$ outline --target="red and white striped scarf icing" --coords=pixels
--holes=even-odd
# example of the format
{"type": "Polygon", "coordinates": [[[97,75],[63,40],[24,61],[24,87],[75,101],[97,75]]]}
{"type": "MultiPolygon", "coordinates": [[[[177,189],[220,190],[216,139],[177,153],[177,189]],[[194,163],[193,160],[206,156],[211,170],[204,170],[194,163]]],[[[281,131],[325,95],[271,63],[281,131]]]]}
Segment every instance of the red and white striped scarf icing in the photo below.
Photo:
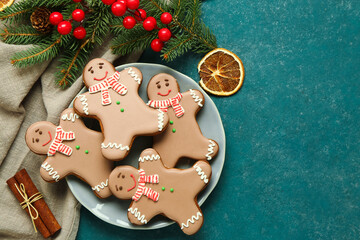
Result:
{"type": "Polygon", "coordinates": [[[168,107],[173,107],[175,114],[178,118],[185,114],[183,113],[185,112],[183,108],[180,104],[180,101],[182,97],[182,93],[178,93],[175,97],[164,100],[151,100],[146,104],[149,106],[155,108],[159,108],[161,111],[166,112],[167,112],[168,107]]]}
{"type": "Polygon", "coordinates": [[[148,198],[154,201],[158,201],[159,197],[159,193],[151,189],[152,188],[145,187],[145,183],[159,183],[159,177],[156,173],[156,175],[150,175],[146,176],[145,173],[146,172],[142,169],[141,169],[137,171],[139,171],[138,187],[136,191],[136,192],[132,198],[134,201],[138,201],[141,197],[143,195],[144,195],[148,198]]]}
{"type": "Polygon", "coordinates": [[[53,156],[56,152],[57,151],[68,156],[70,156],[72,153],[72,148],[62,143],[63,140],[74,140],[75,138],[75,134],[72,132],[66,132],[60,127],[62,126],[58,126],[56,129],[56,131],[54,139],[51,144],[48,151],[48,156],[53,156]]]}
{"type": "Polygon", "coordinates": [[[111,104],[111,99],[110,97],[109,90],[107,89],[111,88],[115,91],[121,95],[125,95],[127,92],[127,87],[124,85],[118,82],[118,81],[120,77],[120,74],[117,70],[113,75],[105,80],[101,81],[101,82],[89,87],[89,92],[91,93],[95,93],[101,91],[102,105],[107,105],[111,104]]]}

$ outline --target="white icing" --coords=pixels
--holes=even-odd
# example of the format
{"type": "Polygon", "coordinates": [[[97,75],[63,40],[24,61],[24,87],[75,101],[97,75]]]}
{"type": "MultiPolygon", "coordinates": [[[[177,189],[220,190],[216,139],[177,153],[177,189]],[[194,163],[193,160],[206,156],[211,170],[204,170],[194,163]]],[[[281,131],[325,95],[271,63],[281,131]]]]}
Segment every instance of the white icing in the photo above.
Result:
{"type": "Polygon", "coordinates": [[[182,223],[181,225],[181,229],[187,228],[189,227],[189,223],[190,223],[194,224],[195,222],[195,221],[199,220],[200,216],[202,216],[201,212],[199,210],[196,215],[194,215],[189,219],[187,220],[186,224],[182,223]]]}
{"type": "Polygon", "coordinates": [[[164,122],[164,115],[165,113],[159,109],[158,110],[158,127],[159,131],[162,131],[163,130],[164,122]]]}
{"type": "Polygon", "coordinates": [[[83,110],[86,115],[89,115],[88,108],[87,97],[86,99],[85,95],[80,95],[77,97],[79,97],[81,102],[83,106],[83,110]]]}
{"type": "Polygon", "coordinates": [[[196,104],[197,102],[198,106],[203,107],[202,101],[204,100],[202,99],[197,95],[196,94],[194,90],[190,89],[189,88],[190,94],[194,100],[196,104]]]}
{"type": "Polygon", "coordinates": [[[128,69],[128,73],[132,76],[130,77],[133,77],[135,81],[139,84],[141,84],[141,80],[138,76],[135,71],[134,72],[131,67],[125,69],[128,69]]]}
{"type": "Polygon", "coordinates": [[[101,217],[107,220],[111,219],[106,215],[100,211],[104,205],[105,204],[97,204],[96,207],[91,209],[96,215],[101,217]]]}
{"type": "Polygon", "coordinates": [[[75,113],[68,113],[70,114],[65,114],[61,116],[62,120],[66,121],[66,120],[70,121],[71,120],[72,122],[76,122],[74,121],[80,117],[75,113]]]}
{"type": "Polygon", "coordinates": [[[209,140],[208,151],[209,152],[205,155],[207,158],[207,160],[211,160],[212,158],[210,155],[214,153],[214,147],[217,145],[211,140],[209,140]]]}
{"type": "Polygon", "coordinates": [[[200,166],[196,165],[193,166],[200,177],[202,181],[203,179],[204,183],[208,183],[207,175],[203,172],[200,166]]]}
{"type": "Polygon", "coordinates": [[[141,214],[138,210],[138,208],[132,209],[134,208],[129,208],[128,211],[136,217],[141,223],[146,224],[147,224],[147,220],[145,219],[145,215],[141,215],[141,214]]]}
{"type": "Polygon", "coordinates": [[[99,184],[93,187],[92,186],[92,190],[99,192],[101,187],[101,189],[103,189],[108,186],[108,180],[107,178],[105,183],[103,182],[102,182],[99,184]]]}
{"type": "Polygon", "coordinates": [[[46,162],[45,162],[40,166],[43,168],[47,171],[50,176],[52,176],[52,177],[57,183],[59,180],[60,176],[57,172],[56,170],[55,172],[53,167],[51,167],[51,165],[46,162]]]}
{"type": "Polygon", "coordinates": [[[146,160],[151,160],[149,161],[156,160],[160,159],[160,156],[158,155],[153,154],[150,156],[151,155],[144,156],[142,159],[140,156],[139,161],[140,162],[144,162],[146,160]]]}
{"type": "Polygon", "coordinates": [[[129,147],[128,146],[124,146],[121,144],[113,143],[109,142],[109,143],[105,145],[104,143],[101,144],[101,148],[105,149],[109,148],[113,149],[114,148],[122,150],[129,150],[129,147]]]}

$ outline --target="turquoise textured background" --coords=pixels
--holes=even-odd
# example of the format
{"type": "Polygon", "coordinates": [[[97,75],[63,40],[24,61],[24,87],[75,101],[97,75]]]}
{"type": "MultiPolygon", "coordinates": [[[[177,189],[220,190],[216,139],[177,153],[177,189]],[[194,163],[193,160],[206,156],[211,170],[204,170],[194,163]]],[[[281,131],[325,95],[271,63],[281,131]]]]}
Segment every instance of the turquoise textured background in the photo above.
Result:
{"type": "MultiPolygon", "coordinates": [[[[221,178],[216,188],[202,207],[205,218],[205,222],[201,230],[190,238],[225,239],[312,239],[360,239],[360,80],[360,1],[339,0],[335,1],[284,0],[234,1],[206,0],[203,4],[203,18],[217,36],[218,46],[231,50],[241,58],[245,66],[246,76],[242,89],[234,96],[223,98],[211,96],[218,108],[222,118],[227,138],[226,160],[221,178]]],[[[181,239],[186,237],[176,225],[154,231],[136,231],[119,228],[103,222],[82,207],[80,225],[77,239],[181,239]]],[[[140,62],[162,63],[189,76],[198,82],[197,63],[203,56],[189,54],[171,63],[163,63],[153,51],[147,49],[140,62]]]]}

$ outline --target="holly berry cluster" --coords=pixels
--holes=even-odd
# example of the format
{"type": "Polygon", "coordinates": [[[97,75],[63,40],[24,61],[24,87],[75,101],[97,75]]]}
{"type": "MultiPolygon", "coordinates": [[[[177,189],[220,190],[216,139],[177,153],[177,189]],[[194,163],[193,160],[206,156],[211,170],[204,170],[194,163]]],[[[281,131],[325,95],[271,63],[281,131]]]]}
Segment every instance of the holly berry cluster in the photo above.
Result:
{"type": "MultiPolygon", "coordinates": [[[[72,28],[72,22],[75,21],[80,23],[80,25],[74,29],[73,34],[74,37],[78,39],[84,39],[86,35],[86,31],[84,27],[82,26],[84,21],[86,12],[85,12],[81,9],[75,9],[72,13],[72,18],[67,20],[63,20],[63,15],[59,12],[55,12],[51,13],[50,18],[49,16],[50,23],[56,26],[57,26],[57,31],[62,35],[67,35],[71,32],[72,28]]],[[[80,2],[83,0],[72,0],[75,2],[80,2]]],[[[82,5],[85,7],[87,6],[82,5]]]]}
{"type": "MultiPolygon", "coordinates": [[[[142,22],[143,28],[148,31],[158,30],[158,38],[152,40],[151,45],[152,50],[156,52],[160,52],[164,46],[164,42],[170,41],[172,34],[169,28],[161,28],[161,29],[157,26],[157,22],[155,18],[151,16],[147,16],[147,12],[143,9],[139,9],[140,4],[139,0],[101,0],[106,5],[111,5],[111,10],[114,15],[120,17],[128,13],[131,15],[124,17],[123,22],[123,26],[127,29],[131,29],[138,23],[142,22]]],[[[172,20],[172,15],[167,12],[163,12],[160,18],[161,22],[166,25],[170,24],[172,20]]]]}

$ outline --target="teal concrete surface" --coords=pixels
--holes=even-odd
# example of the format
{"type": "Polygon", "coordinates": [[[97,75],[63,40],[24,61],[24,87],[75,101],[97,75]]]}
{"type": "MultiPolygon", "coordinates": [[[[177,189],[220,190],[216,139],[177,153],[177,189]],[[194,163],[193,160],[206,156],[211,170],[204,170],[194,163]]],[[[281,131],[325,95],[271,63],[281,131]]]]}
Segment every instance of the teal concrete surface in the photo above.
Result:
{"type": "MultiPolygon", "coordinates": [[[[281,0],[255,1],[251,0],[233,1],[208,0],[203,2],[203,18],[217,36],[218,46],[231,50],[243,60],[246,72],[244,85],[238,93],[230,97],[219,97],[211,96],[218,108],[225,128],[227,144],[225,165],[218,185],[202,207],[205,218],[204,227],[191,239],[360,239],[360,42],[360,1],[341,0],[337,1],[281,0]]],[[[80,226],[77,239],[181,239],[186,237],[176,225],[154,231],[136,231],[119,228],[101,221],[83,208],[81,212],[80,226]]],[[[171,63],[162,62],[157,54],[148,49],[139,61],[165,64],[199,81],[197,64],[203,55],[188,54],[171,63]]]]}

